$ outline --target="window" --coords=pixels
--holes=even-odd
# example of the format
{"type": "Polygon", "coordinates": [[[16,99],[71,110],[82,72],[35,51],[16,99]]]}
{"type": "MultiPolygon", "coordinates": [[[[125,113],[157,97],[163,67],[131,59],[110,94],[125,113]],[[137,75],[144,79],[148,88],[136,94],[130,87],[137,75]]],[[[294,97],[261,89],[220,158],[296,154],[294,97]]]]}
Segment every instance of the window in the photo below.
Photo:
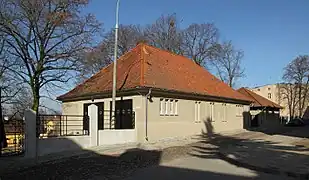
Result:
{"type": "Polygon", "coordinates": [[[236,116],[238,117],[242,117],[243,115],[243,110],[244,112],[243,107],[242,105],[236,105],[236,116]]]}
{"type": "Polygon", "coordinates": [[[260,89],[257,89],[257,91],[260,91],[260,89]]]}
{"type": "Polygon", "coordinates": [[[170,102],[170,115],[174,115],[174,100],[171,99],[170,102]]]}
{"type": "Polygon", "coordinates": [[[195,104],[195,122],[201,122],[201,116],[200,118],[201,114],[200,109],[201,102],[196,101],[195,104]]]}
{"type": "Polygon", "coordinates": [[[171,99],[167,99],[161,98],[160,101],[159,109],[160,113],[161,116],[170,115],[178,115],[178,100],[171,99]]]}
{"type": "Polygon", "coordinates": [[[169,113],[168,109],[169,110],[168,108],[169,104],[169,100],[167,99],[165,99],[165,115],[168,115],[169,113]]]}
{"type": "Polygon", "coordinates": [[[160,115],[164,115],[164,99],[160,99],[160,115]]]}
{"type": "Polygon", "coordinates": [[[174,103],[175,103],[174,106],[174,115],[178,115],[178,100],[175,100],[174,103]]]}
{"type": "Polygon", "coordinates": [[[227,118],[226,120],[227,116],[227,110],[226,105],[224,102],[222,105],[223,110],[222,119],[221,121],[223,122],[227,122],[227,118]]]}
{"type": "Polygon", "coordinates": [[[271,93],[268,93],[268,98],[271,99],[272,98],[271,93]]]}
{"type": "Polygon", "coordinates": [[[268,91],[272,90],[270,89],[272,88],[268,88],[268,91]]]}
{"type": "Polygon", "coordinates": [[[210,103],[209,108],[209,118],[211,122],[214,122],[215,121],[214,116],[214,103],[212,103],[214,102],[210,103]]]}

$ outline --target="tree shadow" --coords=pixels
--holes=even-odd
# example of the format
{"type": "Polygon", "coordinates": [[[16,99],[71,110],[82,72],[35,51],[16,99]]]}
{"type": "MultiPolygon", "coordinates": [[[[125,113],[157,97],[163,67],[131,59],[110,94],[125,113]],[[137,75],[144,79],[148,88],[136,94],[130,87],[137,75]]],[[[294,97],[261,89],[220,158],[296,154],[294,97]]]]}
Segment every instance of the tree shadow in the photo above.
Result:
{"type": "MultiPolygon", "coordinates": [[[[308,124],[304,126],[295,127],[285,126],[283,121],[281,122],[280,118],[276,119],[277,120],[272,119],[266,119],[269,121],[279,121],[277,122],[270,123],[264,124],[258,124],[261,122],[256,122],[254,121],[258,118],[251,118],[251,114],[248,112],[244,112],[243,115],[243,122],[244,126],[243,128],[249,131],[260,132],[270,135],[281,135],[294,137],[305,138],[309,138],[309,126],[308,124]]],[[[309,121],[309,120],[304,121],[306,122],[309,121]]],[[[260,114],[256,115],[256,116],[260,115],[260,114]]],[[[264,116],[264,114],[261,114],[262,115],[264,116]]]]}
{"type": "MultiPolygon", "coordinates": [[[[190,148],[182,147],[172,147],[160,150],[147,150],[140,147],[136,148],[130,148],[123,152],[113,149],[104,153],[97,151],[83,149],[77,142],[67,139],[66,143],[61,143],[63,147],[65,144],[67,149],[74,149],[74,151],[64,151],[65,147],[59,152],[55,154],[50,154],[51,158],[48,160],[44,161],[50,155],[46,155],[38,158],[37,161],[29,166],[30,158],[25,163],[21,159],[9,160],[8,158],[0,159],[0,168],[1,166],[0,176],[2,180],[11,179],[9,180],[20,179],[55,179],[59,180],[64,179],[122,179],[126,178],[133,179],[188,179],[192,178],[199,179],[211,178],[232,179],[253,179],[261,176],[257,174],[251,177],[247,177],[236,173],[232,174],[208,170],[193,169],[189,169],[185,167],[177,167],[162,165],[162,162],[167,162],[178,158],[182,158],[193,149],[192,148],[196,149],[201,146],[195,147],[193,143],[190,148]],[[72,156],[72,154],[80,149],[81,153],[72,156]],[[14,163],[20,166],[13,168],[14,163]]],[[[206,148],[201,148],[201,154],[206,148]]]]}
{"type": "MultiPolygon", "coordinates": [[[[193,150],[189,155],[200,158],[214,158],[219,156],[222,159],[232,164],[256,171],[267,173],[278,174],[283,173],[288,176],[297,177],[301,176],[308,178],[309,176],[308,172],[309,160],[308,162],[309,154],[309,148],[304,146],[289,144],[285,144],[278,142],[268,140],[263,138],[253,137],[245,137],[251,132],[245,132],[235,136],[228,136],[211,132],[205,132],[200,136],[201,140],[193,146],[193,150]]],[[[211,131],[213,127],[210,120],[204,121],[207,131],[211,131]]]]}

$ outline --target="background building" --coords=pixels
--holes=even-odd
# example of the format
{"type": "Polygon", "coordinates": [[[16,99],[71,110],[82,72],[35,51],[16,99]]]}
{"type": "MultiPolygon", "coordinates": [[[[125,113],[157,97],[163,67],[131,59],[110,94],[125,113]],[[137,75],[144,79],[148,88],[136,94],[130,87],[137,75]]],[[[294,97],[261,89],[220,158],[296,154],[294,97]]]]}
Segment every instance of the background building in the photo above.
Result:
{"type": "Polygon", "coordinates": [[[291,89],[291,92],[286,92],[288,88],[283,88],[281,87],[286,87],[290,85],[292,88],[296,86],[288,84],[276,83],[278,84],[271,84],[255,87],[250,89],[250,90],[259,95],[275,103],[279,104],[282,108],[280,111],[280,115],[284,117],[288,117],[290,116],[289,103],[287,99],[287,96],[294,101],[294,116],[299,116],[303,117],[304,114],[309,104],[307,101],[307,104],[306,102],[304,107],[303,112],[299,113],[299,108],[297,104],[298,100],[298,97],[296,89],[291,89]]]}

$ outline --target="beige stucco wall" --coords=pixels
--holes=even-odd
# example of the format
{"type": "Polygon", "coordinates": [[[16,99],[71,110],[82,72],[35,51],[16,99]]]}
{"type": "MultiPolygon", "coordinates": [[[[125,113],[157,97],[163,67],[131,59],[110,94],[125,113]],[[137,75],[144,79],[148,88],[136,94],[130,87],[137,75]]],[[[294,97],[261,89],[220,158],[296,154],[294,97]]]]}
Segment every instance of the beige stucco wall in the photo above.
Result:
{"type": "MultiPolygon", "coordinates": [[[[83,105],[87,103],[93,103],[104,102],[104,126],[105,128],[109,128],[110,126],[110,120],[109,122],[110,114],[110,101],[112,101],[112,99],[111,98],[108,98],[104,99],[94,99],[94,101],[88,100],[79,101],[69,102],[63,102],[62,105],[62,114],[65,115],[83,115],[83,105]]],[[[139,116],[143,114],[141,111],[145,110],[141,108],[141,96],[129,96],[125,97],[122,97],[123,100],[132,99],[133,101],[133,110],[135,113],[135,115],[136,119],[141,117],[139,116]]],[[[81,128],[82,126],[82,121],[78,121],[80,122],[74,122],[74,124],[79,124],[81,125],[77,128],[81,128]]],[[[116,100],[120,100],[122,98],[118,97],[117,98],[116,100]]],[[[77,127],[76,125],[75,129],[77,127]]],[[[69,129],[71,128],[69,127],[68,127],[69,129]]],[[[68,124],[70,123],[69,121],[68,124]]]]}
{"type": "Polygon", "coordinates": [[[263,97],[268,99],[278,104],[284,108],[280,110],[280,116],[289,116],[289,112],[287,100],[284,99],[280,97],[280,93],[279,89],[278,84],[270,84],[268,85],[262,86],[250,89],[251,90],[257,94],[258,94],[263,97]],[[271,93],[271,98],[268,98],[268,93],[271,93]]]}
{"type": "MultiPolygon", "coordinates": [[[[218,132],[238,130],[243,128],[243,111],[249,111],[249,106],[236,107],[236,104],[223,103],[219,102],[214,102],[214,107],[212,112],[210,102],[204,101],[198,101],[200,104],[200,122],[195,121],[195,102],[197,101],[192,100],[178,99],[178,115],[160,115],[160,101],[161,97],[152,97],[152,101],[148,101],[148,113],[147,134],[149,142],[165,138],[178,137],[203,133],[210,133],[210,129],[214,132],[218,132]],[[213,118],[209,124],[208,122],[207,128],[205,123],[210,117],[213,111],[213,118]],[[238,107],[238,113],[236,112],[238,107]]],[[[133,110],[135,113],[136,140],[139,142],[144,142],[146,137],[145,107],[146,103],[146,96],[129,96],[122,99],[133,99],[133,110]]],[[[93,102],[90,100],[85,100],[87,101],[64,102],[62,106],[64,115],[71,115],[69,114],[79,115],[83,115],[83,104],[93,102]]],[[[104,102],[104,109],[109,110],[111,98],[105,99],[96,99],[93,103],[100,102],[104,102]]],[[[108,110],[105,115],[109,118],[109,112],[108,110]]],[[[171,99],[167,97],[163,97],[166,99],[171,99]]],[[[116,99],[120,101],[120,98],[116,99]]]]}
{"type": "MultiPolygon", "coordinates": [[[[210,118],[211,113],[210,106],[210,102],[200,101],[200,122],[195,122],[195,102],[197,101],[191,100],[178,99],[178,115],[160,115],[160,97],[152,97],[152,102],[148,102],[148,134],[147,134],[149,141],[152,141],[164,138],[186,136],[190,135],[199,134],[203,132],[208,133],[205,122],[210,118]]],[[[227,131],[238,130],[243,128],[243,119],[242,112],[236,117],[236,104],[225,104],[226,112],[224,116],[224,107],[223,103],[215,102],[214,105],[214,111],[213,109],[214,117],[211,123],[212,128],[207,127],[215,132],[220,132],[227,131]]],[[[144,141],[146,136],[145,127],[145,122],[143,118],[137,120],[137,125],[138,141],[144,141]]],[[[248,111],[250,107],[246,106],[243,106],[242,109],[248,111]]],[[[145,100],[141,100],[143,108],[144,106],[145,100]]],[[[163,99],[169,99],[167,96],[163,99]]]]}

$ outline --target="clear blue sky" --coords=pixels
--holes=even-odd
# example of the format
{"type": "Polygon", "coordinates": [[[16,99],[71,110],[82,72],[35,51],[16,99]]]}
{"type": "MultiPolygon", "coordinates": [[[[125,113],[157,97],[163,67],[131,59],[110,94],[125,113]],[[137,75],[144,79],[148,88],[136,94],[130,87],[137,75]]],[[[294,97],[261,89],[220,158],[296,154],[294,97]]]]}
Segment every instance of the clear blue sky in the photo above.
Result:
{"type": "MultiPolygon", "coordinates": [[[[121,0],[120,5],[120,24],[138,24],[142,25],[151,23],[163,14],[177,13],[178,18],[182,20],[180,25],[182,28],[192,23],[196,23],[213,22],[220,30],[221,40],[232,40],[236,47],[244,50],[245,54],[243,61],[243,65],[245,68],[246,77],[241,79],[238,86],[246,86],[250,87],[279,82],[281,81],[282,74],[282,70],[292,59],[301,54],[309,54],[309,48],[308,44],[309,40],[309,0],[121,0]]],[[[101,23],[104,23],[104,29],[108,30],[114,26],[115,18],[115,10],[116,0],[91,0],[89,5],[85,10],[85,12],[93,13],[101,23]]],[[[60,109],[59,104],[52,101],[46,100],[45,103],[56,109],[60,109]]]]}
{"type": "MultiPolygon", "coordinates": [[[[252,87],[253,86],[274,83],[281,81],[283,67],[290,61],[298,55],[303,54],[309,54],[309,48],[308,44],[309,36],[309,0],[208,0],[121,0],[120,5],[120,24],[140,24],[142,25],[151,23],[162,14],[167,14],[176,13],[178,18],[182,20],[181,27],[185,27],[192,23],[196,23],[213,22],[220,30],[221,40],[232,40],[236,47],[244,50],[245,54],[243,61],[243,65],[245,68],[246,77],[241,79],[239,85],[252,87]]],[[[92,0],[86,10],[86,11],[94,14],[100,22],[104,23],[104,29],[108,30],[114,26],[115,16],[114,18],[116,0],[92,0]]]]}

